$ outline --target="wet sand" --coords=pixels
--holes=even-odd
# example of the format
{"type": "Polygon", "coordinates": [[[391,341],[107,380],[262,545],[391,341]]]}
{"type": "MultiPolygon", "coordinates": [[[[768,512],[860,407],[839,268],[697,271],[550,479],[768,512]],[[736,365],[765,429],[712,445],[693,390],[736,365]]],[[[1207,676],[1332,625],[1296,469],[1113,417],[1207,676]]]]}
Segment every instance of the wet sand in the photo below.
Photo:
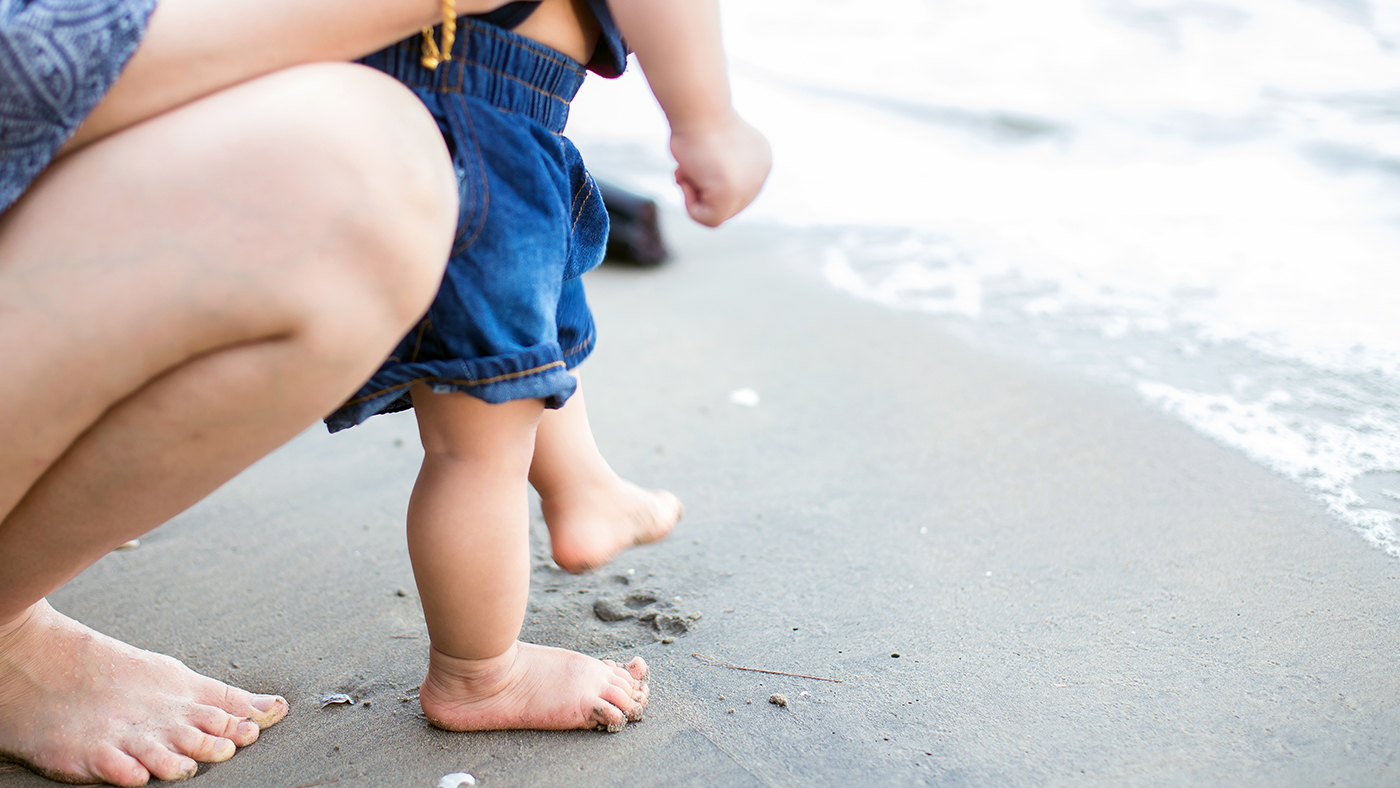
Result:
{"type": "MultiPolygon", "coordinates": [[[[1142,405],[1134,395],[968,348],[927,318],[854,302],[783,260],[801,240],[792,232],[740,227],[712,234],[670,223],[677,260],[656,271],[604,268],[588,278],[602,340],[583,370],[596,432],[615,468],[642,484],[669,487],[686,501],[688,516],[669,542],[631,552],[607,569],[576,578],[551,567],[539,522],[527,639],[621,659],[640,653],[653,667],[650,718],[621,732],[445,734],[428,726],[415,699],[428,648],[403,538],[403,512],[420,455],[411,414],[382,417],[340,436],[313,429],[129,551],[112,554],[52,597],[55,607],[124,640],[175,655],[206,674],[290,699],[292,715],[229,763],[203,768],[194,786],[432,786],[447,772],[472,772],[483,786],[1060,785],[1388,785],[1400,780],[1400,675],[1395,666],[1400,566],[1333,521],[1295,486],[1142,405]],[[728,663],[842,680],[836,683],[733,670],[697,660],[696,652],[728,663]],[[761,395],[756,408],[729,403],[728,393],[749,386],[761,395]],[[319,696],[346,692],[357,703],[320,708],[319,696]]],[[[33,775],[3,770],[0,788],[53,785],[33,775]]]]}

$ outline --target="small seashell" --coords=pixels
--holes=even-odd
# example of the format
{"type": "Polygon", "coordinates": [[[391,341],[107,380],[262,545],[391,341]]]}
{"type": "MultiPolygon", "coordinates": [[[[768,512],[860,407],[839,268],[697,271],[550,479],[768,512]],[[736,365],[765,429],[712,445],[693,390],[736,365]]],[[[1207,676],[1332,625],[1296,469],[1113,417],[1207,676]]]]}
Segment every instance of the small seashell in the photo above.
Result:
{"type": "Polygon", "coordinates": [[[462,786],[476,786],[476,779],[470,773],[452,773],[441,778],[436,788],[459,788],[462,786]]]}
{"type": "Polygon", "coordinates": [[[319,699],[320,704],[323,709],[331,705],[344,704],[354,704],[353,698],[347,694],[339,693],[335,694],[328,694],[322,695],[319,699]]]}
{"type": "Polygon", "coordinates": [[[760,402],[760,396],[753,388],[742,388],[730,392],[727,399],[733,404],[748,407],[757,407],[760,402]]]}

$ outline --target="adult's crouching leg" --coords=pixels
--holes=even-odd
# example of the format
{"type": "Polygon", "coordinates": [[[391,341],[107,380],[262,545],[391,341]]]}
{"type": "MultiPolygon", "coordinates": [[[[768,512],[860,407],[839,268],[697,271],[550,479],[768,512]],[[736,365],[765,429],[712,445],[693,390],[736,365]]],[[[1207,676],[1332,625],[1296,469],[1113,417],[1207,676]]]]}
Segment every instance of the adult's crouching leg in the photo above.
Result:
{"type": "Polygon", "coordinates": [[[361,383],[433,298],[454,232],[457,189],[437,128],[411,93],[381,75],[349,65],[316,65],[290,70],[217,94],[103,140],[56,164],[0,221],[0,352],[8,371],[0,381],[0,718],[0,753],[60,779],[133,785],[192,775],[195,762],[223,760],[287,712],[281,699],[254,696],[193,673],[177,662],[102,637],[52,610],[42,598],[108,550],[168,519],[330,410],[361,383]],[[98,674],[111,676],[111,686],[74,680],[98,674]]]}

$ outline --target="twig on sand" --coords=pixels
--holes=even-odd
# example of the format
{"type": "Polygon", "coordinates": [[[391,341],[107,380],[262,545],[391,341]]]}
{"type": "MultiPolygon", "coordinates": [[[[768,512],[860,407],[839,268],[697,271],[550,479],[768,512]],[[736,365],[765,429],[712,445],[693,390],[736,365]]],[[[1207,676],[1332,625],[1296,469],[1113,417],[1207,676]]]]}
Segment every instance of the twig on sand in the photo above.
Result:
{"type": "Polygon", "coordinates": [[[743,671],[755,672],[776,675],[822,681],[834,683],[845,683],[839,679],[826,678],[794,673],[739,666],[697,653],[692,653],[691,656],[715,665],[743,671]]]}
{"type": "Polygon", "coordinates": [[[339,779],[296,786],[294,788],[316,788],[341,782],[347,778],[337,778],[339,779]]]}

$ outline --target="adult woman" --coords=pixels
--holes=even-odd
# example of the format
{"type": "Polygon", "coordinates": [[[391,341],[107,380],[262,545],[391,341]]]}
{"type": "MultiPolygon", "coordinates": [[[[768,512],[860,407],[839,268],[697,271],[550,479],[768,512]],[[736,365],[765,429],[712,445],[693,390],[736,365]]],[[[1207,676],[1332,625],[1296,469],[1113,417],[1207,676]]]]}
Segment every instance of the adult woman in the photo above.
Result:
{"type": "MultiPolygon", "coordinates": [[[[25,61],[14,59],[16,39],[50,46],[64,19],[134,19],[139,46],[116,82],[53,162],[0,217],[0,558],[0,752],[58,779],[132,785],[191,776],[198,762],[223,761],[286,713],[285,700],[255,696],[193,673],[177,662],[105,638],[52,610],[42,598],[117,545],[165,521],[335,407],[366,378],[427,305],[435,292],[456,226],[457,187],[441,137],[419,102],[395,81],[347,63],[437,21],[440,0],[161,0],[147,21],[141,0],[0,0],[0,80],[22,80],[25,61]]],[[[121,29],[85,43],[94,58],[110,56],[121,29]]],[[[486,11],[502,2],[458,0],[459,13],[486,11]]],[[[72,79],[93,78],[80,53],[72,79]]]]}

